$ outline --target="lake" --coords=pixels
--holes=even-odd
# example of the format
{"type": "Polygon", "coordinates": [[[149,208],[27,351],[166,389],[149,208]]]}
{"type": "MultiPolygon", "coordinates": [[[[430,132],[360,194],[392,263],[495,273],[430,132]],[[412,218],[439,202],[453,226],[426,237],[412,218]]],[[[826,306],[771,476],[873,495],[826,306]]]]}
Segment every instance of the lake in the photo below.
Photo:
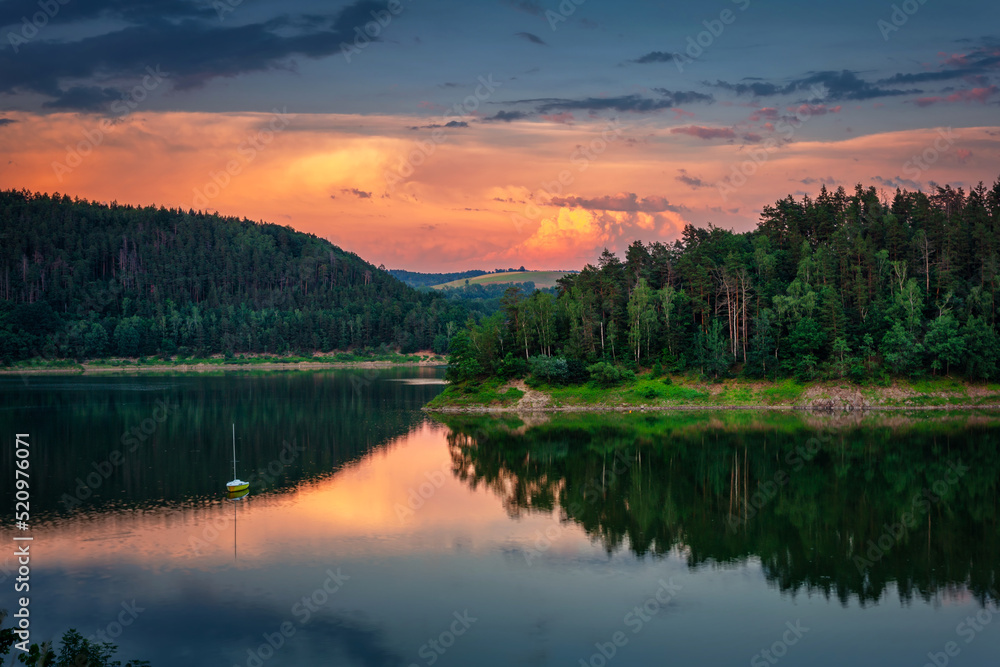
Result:
{"type": "MultiPolygon", "coordinates": [[[[271,373],[0,378],[4,516],[13,515],[14,433],[30,433],[32,541],[31,601],[33,641],[56,638],[69,628],[117,643],[119,659],[143,658],[156,667],[331,665],[359,666],[578,665],[995,665],[1000,654],[998,488],[1000,481],[1000,416],[940,413],[820,415],[740,412],[482,417],[425,415],[419,408],[442,389],[440,368],[271,373]],[[236,424],[237,474],[253,483],[248,497],[230,501],[223,488],[232,475],[232,424],[236,424]]],[[[0,606],[12,611],[15,560],[9,547],[0,559],[0,606]]],[[[16,532],[4,520],[1,538],[9,545],[16,532]]]]}

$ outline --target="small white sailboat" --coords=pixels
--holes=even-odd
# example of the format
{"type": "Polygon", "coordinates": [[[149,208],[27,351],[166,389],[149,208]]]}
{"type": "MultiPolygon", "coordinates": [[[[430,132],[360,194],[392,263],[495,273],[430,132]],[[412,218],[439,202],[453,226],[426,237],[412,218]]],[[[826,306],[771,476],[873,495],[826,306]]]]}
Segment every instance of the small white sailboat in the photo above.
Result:
{"type": "Polygon", "coordinates": [[[236,475],[236,455],[235,432],[235,424],[233,424],[233,457],[234,479],[226,484],[228,494],[234,494],[245,495],[249,487],[249,482],[245,482],[239,479],[236,475]]]}

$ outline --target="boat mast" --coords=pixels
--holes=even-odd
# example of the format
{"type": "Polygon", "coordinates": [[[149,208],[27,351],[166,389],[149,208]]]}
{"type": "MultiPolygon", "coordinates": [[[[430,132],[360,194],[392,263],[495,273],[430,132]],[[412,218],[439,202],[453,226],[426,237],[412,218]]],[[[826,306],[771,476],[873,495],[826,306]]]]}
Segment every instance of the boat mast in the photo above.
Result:
{"type": "Polygon", "coordinates": [[[236,462],[235,455],[236,457],[235,440],[235,425],[233,422],[233,457],[234,475],[233,480],[237,479],[236,474],[236,462]]]}

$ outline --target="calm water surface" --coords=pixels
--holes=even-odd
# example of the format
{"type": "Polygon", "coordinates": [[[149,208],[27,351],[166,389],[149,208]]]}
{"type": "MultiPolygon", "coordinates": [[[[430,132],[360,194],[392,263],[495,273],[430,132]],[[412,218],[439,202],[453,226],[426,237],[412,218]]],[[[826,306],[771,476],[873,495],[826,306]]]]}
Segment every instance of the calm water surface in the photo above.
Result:
{"type": "MultiPolygon", "coordinates": [[[[13,433],[28,432],[32,443],[32,604],[34,640],[54,638],[72,626],[87,636],[104,631],[121,649],[119,657],[149,659],[155,667],[326,665],[914,665],[997,666],[1000,653],[998,491],[1000,420],[976,415],[893,415],[887,418],[719,413],[567,415],[550,418],[428,418],[418,409],[441,389],[439,369],[168,376],[0,378],[0,431],[3,435],[4,517],[14,512],[10,485],[13,433]],[[231,425],[236,422],[239,475],[254,482],[249,496],[233,502],[221,492],[232,475],[231,425]]],[[[12,608],[12,556],[0,557],[0,607],[12,608]]],[[[12,544],[6,520],[0,538],[12,544]]]]}

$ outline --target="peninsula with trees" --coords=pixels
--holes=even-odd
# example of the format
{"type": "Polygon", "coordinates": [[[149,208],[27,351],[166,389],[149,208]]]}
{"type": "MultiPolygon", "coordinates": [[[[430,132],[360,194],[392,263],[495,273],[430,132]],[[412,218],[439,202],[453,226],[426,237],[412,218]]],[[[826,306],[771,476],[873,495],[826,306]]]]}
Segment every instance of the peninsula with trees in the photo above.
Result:
{"type": "Polygon", "coordinates": [[[851,195],[842,188],[796,199],[790,196],[764,208],[756,229],[745,233],[688,225],[675,243],[633,241],[623,259],[606,250],[593,265],[560,280],[555,294],[508,289],[499,312],[476,321],[471,319],[450,341],[449,388],[428,406],[431,410],[584,409],[629,409],[679,406],[952,407],[1000,407],[1000,337],[997,332],[1000,291],[1000,179],[989,188],[980,183],[969,190],[938,185],[932,193],[897,191],[890,197],[859,184],[851,195]]]}

